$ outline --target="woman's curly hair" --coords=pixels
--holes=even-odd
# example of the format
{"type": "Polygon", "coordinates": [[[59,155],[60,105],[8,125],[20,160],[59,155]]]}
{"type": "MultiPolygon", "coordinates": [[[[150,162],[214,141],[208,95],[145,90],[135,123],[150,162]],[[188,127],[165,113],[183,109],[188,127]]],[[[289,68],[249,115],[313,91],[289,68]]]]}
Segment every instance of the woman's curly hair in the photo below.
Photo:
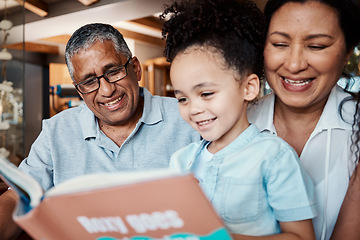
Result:
{"type": "Polygon", "coordinates": [[[241,74],[256,73],[261,79],[263,76],[263,51],[265,39],[265,24],[263,15],[254,2],[246,0],[184,0],[186,1],[175,2],[166,8],[159,18],[165,19],[162,35],[166,42],[164,54],[168,61],[172,62],[178,53],[184,51],[189,47],[195,45],[213,47],[222,54],[229,67],[235,69],[241,74]]]}

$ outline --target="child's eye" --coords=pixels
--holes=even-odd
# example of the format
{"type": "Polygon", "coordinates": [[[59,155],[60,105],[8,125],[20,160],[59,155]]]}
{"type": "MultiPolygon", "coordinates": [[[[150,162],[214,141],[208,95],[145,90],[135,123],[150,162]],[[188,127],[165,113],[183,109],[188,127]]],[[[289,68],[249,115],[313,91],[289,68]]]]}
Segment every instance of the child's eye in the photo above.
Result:
{"type": "Polygon", "coordinates": [[[200,96],[204,97],[208,97],[214,94],[213,92],[204,92],[200,94],[202,95],[200,96]]]}
{"type": "Polygon", "coordinates": [[[201,92],[201,97],[204,98],[210,97],[215,93],[211,92],[203,92],[202,94],[201,92]]]}
{"type": "Polygon", "coordinates": [[[187,100],[187,98],[181,97],[183,98],[178,98],[178,103],[185,103],[187,100]]]}

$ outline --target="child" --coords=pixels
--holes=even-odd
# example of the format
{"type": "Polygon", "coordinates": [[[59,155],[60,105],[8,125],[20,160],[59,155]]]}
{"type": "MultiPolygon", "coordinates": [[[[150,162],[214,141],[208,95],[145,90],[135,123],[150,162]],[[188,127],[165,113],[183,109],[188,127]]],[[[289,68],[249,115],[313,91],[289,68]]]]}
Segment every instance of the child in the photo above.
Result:
{"type": "MultiPolygon", "coordinates": [[[[247,1],[227,0],[191,0],[189,1],[175,2],[164,11],[161,17],[168,20],[164,23],[163,33],[166,43],[164,54],[171,63],[170,75],[182,118],[201,134],[204,140],[189,145],[175,153],[171,158],[170,167],[192,171],[210,201],[233,235],[234,239],[252,239],[242,235],[257,236],[273,235],[270,239],[315,239],[311,219],[316,215],[313,184],[310,178],[299,166],[297,154],[288,144],[278,137],[265,133],[260,133],[256,126],[248,123],[246,112],[247,104],[258,96],[259,90],[259,77],[263,75],[262,55],[264,39],[264,31],[263,16],[254,3],[247,1]]],[[[268,239],[267,236],[255,239],[268,239]]]]}

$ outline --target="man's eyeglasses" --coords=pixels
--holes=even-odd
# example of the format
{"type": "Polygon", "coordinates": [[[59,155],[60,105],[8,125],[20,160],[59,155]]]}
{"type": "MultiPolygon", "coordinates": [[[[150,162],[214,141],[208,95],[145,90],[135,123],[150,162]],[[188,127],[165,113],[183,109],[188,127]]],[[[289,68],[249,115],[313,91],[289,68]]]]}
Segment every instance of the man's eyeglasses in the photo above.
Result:
{"type": "Polygon", "coordinates": [[[127,67],[130,62],[131,58],[129,58],[125,64],[117,67],[106,72],[102,75],[95,77],[91,78],[76,84],[75,87],[77,90],[83,94],[86,94],[94,91],[100,88],[100,78],[104,78],[107,82],[112,83],[116,82],[126,77],[128,73],[127,68],[127,67]]]}

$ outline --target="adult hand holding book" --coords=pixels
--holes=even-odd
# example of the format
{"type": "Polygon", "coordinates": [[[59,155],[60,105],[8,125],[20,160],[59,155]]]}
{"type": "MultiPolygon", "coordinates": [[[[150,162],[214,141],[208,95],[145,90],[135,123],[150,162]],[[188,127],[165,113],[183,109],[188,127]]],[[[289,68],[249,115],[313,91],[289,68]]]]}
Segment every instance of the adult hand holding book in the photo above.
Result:
{"type": "Polygon", "coordinates": [[[202,239],[206,240],[217,239],[232,239],[223,224],[191,174],[168,169],[151,170],[134,172],[103,173],[81,176],[60,184],[44,193],[38,182],[30,176],[18,170],[16,166],[4,159],[0,158],[0,174],[3,179],[19,196],[19,202],[13,215],[14,221],[30,235],[36,239],[93,239],[104,240],[127,239],[168,239],[187,240],[202,239]]]}

